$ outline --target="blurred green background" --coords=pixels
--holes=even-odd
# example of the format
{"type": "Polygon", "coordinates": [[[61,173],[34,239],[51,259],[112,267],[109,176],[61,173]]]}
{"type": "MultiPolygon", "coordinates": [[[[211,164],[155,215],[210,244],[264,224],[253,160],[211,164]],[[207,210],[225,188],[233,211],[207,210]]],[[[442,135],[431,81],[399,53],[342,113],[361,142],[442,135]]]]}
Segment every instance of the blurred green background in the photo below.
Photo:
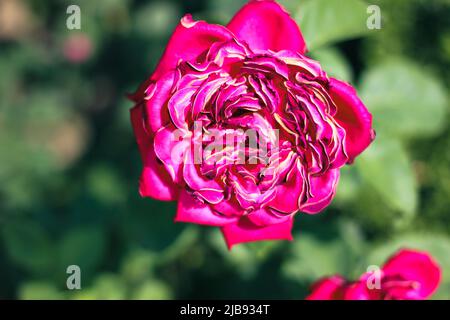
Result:
{"type": "Polygon", "coordinates": [[[382,30],[369,30],[366,26],[368,4],[360,0],[282,0],[301,26],[313,58],[318,59],[328,73],[353,83],[373,115],[377,136],[375,143],[353,165],[344,168],[337,196],[330,208],[317,216],[297,215],[293,242],[270,242],[241,245],[228,252],[218,229],[172,223],[176,205],[139,198],[138,181],[141,163],[129,120],[129,108],[133,105],[124,97],[151,74],[174,27],[185,12],[193,13],[195,18],[225,24],[245,1],[241,0],[77,1],[0,0],[0,298],[38,299],[276,298],[304,299],[313,280],[338,272],[349,278],[359,277],[371,264],[379,264],[401,247],[429,250],[442,266],[445,275],[435,298],[450,298],[450,132],[449,128],[450,46],[450,2],[446,0],[373,0],[369,3],[381,6],[382,30]],[[81,266],[81,290],[68,291],[66,267],[73,264],[81,266]],[[81,7],[81,30],[68,30],[66,9],[72,3],[81,7]]]}

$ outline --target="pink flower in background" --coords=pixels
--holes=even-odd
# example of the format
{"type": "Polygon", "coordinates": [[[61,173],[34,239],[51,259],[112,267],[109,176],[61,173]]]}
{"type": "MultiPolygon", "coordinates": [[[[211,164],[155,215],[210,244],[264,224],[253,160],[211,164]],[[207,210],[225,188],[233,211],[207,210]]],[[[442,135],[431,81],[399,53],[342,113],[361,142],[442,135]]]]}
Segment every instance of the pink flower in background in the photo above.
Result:
{"type": "Polygon", "coordinates": [[[350,282],[338,275],[320,280],[313,285],[312,292],[307,298],[309,300],[423,300],[429,298],[438,287],[441,279],[441,270],[439,266],[428,253],[412,250],[400,250],[397,254],[390,258],[381,269],[379,275],[372,273],[364,273],[358,281],[350,282]]]}
{"type": "Polygon", "coordinates": [[[93,51],[93,44],[91,39],[88,35],[81,33],[77,33],[72,35],[70,35],[65,41],[63,45],[63,52],[64,56],[69,62],[77,64],[86,62],[92,55],[93,51]]]}
{"type": "Polygon", "coordinates": [[[137,103],[131,111],[131,118],[144,166],[140,182],[140,195],[164,201],[179,201],[175,221],[221,227],[229,248],[237,243],[262,240],[290,239],[294,214],[301,212],[312,214],[322,211],[331,201],[335,193],[341,167],[353,161],[373,140],[372,117],[349,84],[328,77],[317,62],[305,56],[306,46],[298,26],[285,10],[274,1],[251,1],[240,10],[226,27],[193,20],[190,15],[185,16],[176,28],[154,73],[131,98],[137,103]]]}

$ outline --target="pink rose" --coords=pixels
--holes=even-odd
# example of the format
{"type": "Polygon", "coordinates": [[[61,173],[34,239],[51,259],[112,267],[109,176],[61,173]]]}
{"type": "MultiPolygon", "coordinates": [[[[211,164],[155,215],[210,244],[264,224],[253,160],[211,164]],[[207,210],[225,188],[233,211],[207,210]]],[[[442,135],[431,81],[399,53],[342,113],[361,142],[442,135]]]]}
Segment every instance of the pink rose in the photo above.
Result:
{"type": "Polygon", "coordinates": [[[431,296],[437,288],[441,279],[441,271],[439,266],[429,254],[425,252],[410,250],[400,250],[395,256],[391,257],[379,271],[369,272],[362,275],[358,281],[350,282],[338,275],[320,280],[313,285],[312,292],[307,298],[309,300],[424,300],[431,296]]]}
{"type": "Polygon", "coordinates": [[[131,98],[137,103],[131,111],[131,118],[144,166],[140,182],[140,195],[164,201],[179,201],[175,221],[221,227],[229,248],[238,243],[261,240],[290,239],[294,213],[301,212],[312,214],[320,212],[330,203],[335,193],[341,167],[353,161],[373,140],[372,117],[350,85],[327,76],[318,63],[305,56],[306,46],[298,26],[285,10],[275,1],[251,1],[240,10],[226,27],[193,20],[190,15],[185,16],[176,28],[154,73],[131,98]]]}

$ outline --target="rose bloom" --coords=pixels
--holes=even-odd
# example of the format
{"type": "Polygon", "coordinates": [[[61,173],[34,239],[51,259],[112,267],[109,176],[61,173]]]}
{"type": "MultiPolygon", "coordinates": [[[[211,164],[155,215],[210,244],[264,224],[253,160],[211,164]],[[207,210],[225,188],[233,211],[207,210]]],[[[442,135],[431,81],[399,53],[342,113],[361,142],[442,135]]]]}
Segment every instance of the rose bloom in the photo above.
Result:
{"type": "Polygon", "coordinates": [[[362,275],[359,280],[353,282],[349,282],[339,275],[337,275],[320,280],[312,285],[312,292],[307,298],[307,300],[424,300],[431,296],[438,287],[441,279],[441,270],[439,266],[427,252],[423,252],[405,249],[400,251],[388,260],[379,272],[369,272],[362,275]]]}
{"type": "Polygon", "coordinates": [[[294,215],[299,212],[314,214],[326,208],[334,197],[341,167],[353,161],[374,139],[371,116],[351,85],[327,76],[318,63],[305,56],[306,45],[298,26],[285,10],[274,1],[250,1],[234,17],[226,27],[193,20],[187,14],[176,28],[154,73],[131,97],[136,104],[131,111],[131,119],[144,166],[140,181],[140,195],[164,201],[179,201],[175,221],[220,227],[230,249],[236,243],[264,240],[290,239],[294,215]],[[241,161],[229,144],[222,150],[201,154],[201,161],[196,161],[196,151],[205,146],[205,136],[214,132],[215,139],[231,135],[244,144],[247,139],[242,133],[250,129],[258,133],[256,145],[244,147],[245,159],[265,158],[260,161],[241,161]],[[262,144],[270,147],[262,155],[257,152],[262,144]]]}

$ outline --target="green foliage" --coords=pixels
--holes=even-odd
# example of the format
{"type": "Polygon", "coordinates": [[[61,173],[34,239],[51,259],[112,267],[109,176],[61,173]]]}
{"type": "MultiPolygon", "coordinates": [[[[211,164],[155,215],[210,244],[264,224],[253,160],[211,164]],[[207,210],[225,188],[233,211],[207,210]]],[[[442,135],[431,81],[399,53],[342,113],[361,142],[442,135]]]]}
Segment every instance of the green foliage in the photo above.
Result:
{"type": "Polygon", "coordinates": [[[367,12],[367,6],[364,2],[357,0],[304,0],[296,12],[294,16],[300,26],[306,41],[308,49],[311,50],[344,40],[353,38],[367,34],[370,30],[367,28],[366,23],[368,17],[367,12]]]}
{"type": "Polygon", "coordinates": [[[303,234],[302,241],[294,243],[291,248],[292,253],[283,265],[283,272],[286,277],[297,280],[302,283],[311,283],[320,278],[336,274],[340,274],[349,278],[360,276],[356,271],[361,262],[362,258],[367,251],[367,245],[360,226],[352,221],[343,219],[326,230],[334,236],[331,239],[325,238],[322,233],[319,237],[313,233],[314,231],[303,234]]]}
{"type": "Polygon", "coordinates": [[[28,282],[20,287],[18,296],[22,299],[27,300],[43,300],[41,299],[50,300],[60,300],[65,298],[64,294],[58,291],[53,285],[46,282],[28,282]]]}
{"type": "Polygon", "coordinates": [[[238,245],[229,252],[218,229],[172,223],[177,204],[139,198],[138,183],[141,166],[129,119],[130,102],[124,96],[150,75],[162,53],[172,30],[186,11],[209,21],[225,24],[246,0],[168,1],[75,1],[82,9],[82,33],[91,42],[92,51],[84,63],[71,63],[64,54],[64,44],[74,33],[65,27],[65,9],[71,2],[15,1],[23,4],[31,19],[26,19],[28,33],[11,33],[7,39],[0,36],[0,298],[39,299],[139,299],[206,298],[305,298],[311,284],[320,277],[339,273],[354,280],[372,264],[381,264],[401,246],[430,251],[444,270],[443,281],[434,298],[448,298],[450,294],[450,145],[448,89],[450,85],[450,37],[449,8],[445,0],[428,1],[418,0],[373,0],[382,8],[383,22],[381,30],[368,30],[366,26],[368,2],[360,0],[281,0],[302,28],[312,58],[318,60],[329,75],[353,83],[373,116],[378,138],[351,166],[343,168],[337,194],[330,208],[318,215],[298,214],[292,242],[269,242],[238,245]],[[67,267],[73,264],[81,266],[81,290],[66,289],[67,267]]]}
{"type": "Polygon", "coordinates": [[[310,55],[314,60],[320,61],[322,68],[326,71],[329,76],[342,80],[349,82],[352,82],[353,78],[352,71],[350,66],[348,62],[341,52],[335,48],[331,47],[327,48],[322,48],[311,52],[310,55]]]}
{"type": "Polygon", "coordinates": [[[369,69],[363,76],[361,82],[361,97],[368,106],[373,114],[375,128],[384,133],[406,138],[427,137],[441,133],[446,124],[446,113],[448,106],[446,91],[440,81],[425,69],[403,59],[389,59],[369,69]]]}
{"type": "Polygon", "coordinates": [[[392,209],[401,212],[403,216],[410,220],[417,210],[418,194],[418,188],[413,169],[407,153],[399,142],[395,140],[386,138],[385,136],[379,136],[373,144],[357,161],[357,169],[364,181],[373,188],[392,209]]]}
{"type": "Polygon", "coordinates": [[[52,268],[52,265],[55,261],[54,256],[55,256],[53,243],[44,229],[37,223],[30,221],[25,221],[25,223],[12,223],[8,224],[8,227],[2,230],[2,237],[8,254],[13,262],[18,266],[31,273],[37,275],[49,275],[48,271],[52,268]]]}
{"type": "Polygon", "coordinates": [[[103,256],[105,252],[106,240],[105,234],[101,227],[97,226],[92,226],[88,227],[77,228],[73,230],[69,230],[63,237],[63,238],[59,243],[57,250],[59,254],[59,268],[61,270],[70,265],[78,265],[83,271],[83,276],[89,276],[99,265],[103,259],[103,256]]]}

